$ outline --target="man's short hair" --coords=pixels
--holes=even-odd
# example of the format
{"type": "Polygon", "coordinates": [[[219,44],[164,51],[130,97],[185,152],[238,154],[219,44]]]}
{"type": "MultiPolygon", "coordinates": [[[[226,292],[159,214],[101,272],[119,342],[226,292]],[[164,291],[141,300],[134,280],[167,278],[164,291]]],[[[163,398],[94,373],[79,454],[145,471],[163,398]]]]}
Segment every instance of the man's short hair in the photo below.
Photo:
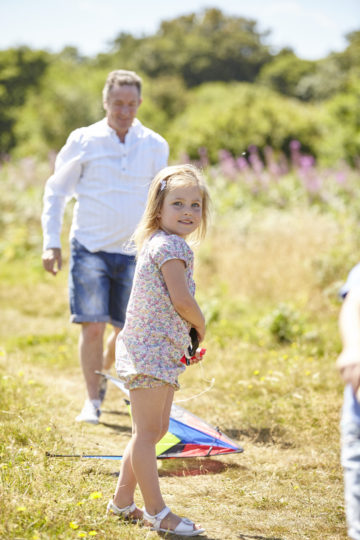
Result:
{"type": "Polygon", "coordinates": [[[138,90],[140,98],[141,96],[142,80],[136,73],[132,71],[122,70],[116,70],[109,73],[103,90],[103,103],[107,102],[107,100],[109,93],[114,86],[125,86],[123,85],[135,86],[138,90]]]}

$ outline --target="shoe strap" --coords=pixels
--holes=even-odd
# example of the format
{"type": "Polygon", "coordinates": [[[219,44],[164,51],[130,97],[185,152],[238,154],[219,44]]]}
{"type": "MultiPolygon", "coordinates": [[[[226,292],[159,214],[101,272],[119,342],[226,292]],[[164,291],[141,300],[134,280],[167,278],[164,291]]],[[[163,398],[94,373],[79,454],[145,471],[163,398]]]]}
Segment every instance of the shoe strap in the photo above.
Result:
{"type": "Polygon", "coordinates": [[[129,505],[123,508],[120,508],[111,501],[109,503],[110,508],[114,511],[114,513],[120,514],[126,517],[127,516],[131,513],[135,511],[136,507],[136,505],[134,501],[131,505],[129,505]]]}
{"type": "Polygon", "coordinates": [[[161,522],[171,511],[169,507],[165,506],[158,514],[154,515],[149,514],[144,507],[144,510],[143,508],[144,515],[144,519],[150,522],[156,529],[160,527],[161,522]]]}

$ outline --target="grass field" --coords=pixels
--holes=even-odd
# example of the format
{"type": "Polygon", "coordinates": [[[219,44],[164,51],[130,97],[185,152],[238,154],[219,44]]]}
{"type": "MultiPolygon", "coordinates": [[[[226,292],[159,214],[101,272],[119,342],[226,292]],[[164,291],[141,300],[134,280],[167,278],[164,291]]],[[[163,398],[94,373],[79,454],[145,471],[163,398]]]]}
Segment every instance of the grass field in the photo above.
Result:
{"type": "MultiPolygon", "coordinates": [[[[214,184],[215,216],[209,236],[196,253],[197,296],[207,315],[208,331],[205,345],[208,351],[203,364],[189,368],[182,378],[182,390],[175,396],[186,408],[221,429],[245,448],[242,454],[210,459],[167,460],[158,463],[164,497],[173,510],[202,524],[207,530],[206,538],[215,540],[250,539],[275,540],[337,540],[346,538],[342,476],[339,460],[339,420],[343,386],[333,365],[340,348],[337,321],[339,306],[336,290],[357,258],[358,244],[355,225],[358,213],[345,204],[322,206],[297,201],[282,207],[241,192],[242,207],[231,183],[222,197],[214,184]],[[198,397],[192,397],[209,388],[212,378],[214,386],[198,397]]],[[[78,425],[73,421],[83,402],[84,390],[77,358],[78,327],[68,324],[67,285],[67,260],[63,271],[55,278],[44,273],[40,264],[41,236],[38,220],[41,203],[41,184],[47,169],[37,169],[37,182],[23,163],[27,177],[19,167],[3,170],[1,179],[7,194],[2,204],[2,229],[0,277],[0,411],[1,427],[0,450],[0,539],[52,539],[99,538],[150,539],[158,536],[147,529],[105,518],[105,506],[115,487],[119,462],[45,457],[47,452],[63,454],[93,453],[121,454],[130,435],[130,420],[119,389],[110,387],[99,426],[78,425]]],[[[65,259],[68,244],[64,235],[65,259]]],[[[142,504],[139,492],[135,502],[142,504]]]]}

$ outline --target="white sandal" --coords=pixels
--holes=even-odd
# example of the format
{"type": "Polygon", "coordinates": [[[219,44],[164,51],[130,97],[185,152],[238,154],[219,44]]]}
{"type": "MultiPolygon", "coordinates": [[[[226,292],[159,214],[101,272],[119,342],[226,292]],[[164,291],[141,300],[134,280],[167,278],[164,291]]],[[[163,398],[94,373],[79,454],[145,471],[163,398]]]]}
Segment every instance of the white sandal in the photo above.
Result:
{"type": "Polygon", "coordinates": [[[148,521],[152,526],[151,530],[182,536],[186,536],[190,537],[199,535],[206,531],[203,529],[195,529],[195,524],[190,520],[186,518],[182,518],[178,525],[173,529],[165,529],[161,528],[161,521],[172,511],[166,505],[158,514],[152,515],[147,512],[145,508],[143,510],[143,514],[144,520],[148,521]]]}
{"type": "Polygon", "coordinates": [[[126,519],[131,519],[135,522],[140,520],[143,518],[133,518],[129,515],[132,513],[138,508],[134,502],[131,504],[123,508],[119,508],[118,506],[113,503],[113,500],[110,500],[107,505],[106,514],[111,514],[124,517],[126,519]]]}

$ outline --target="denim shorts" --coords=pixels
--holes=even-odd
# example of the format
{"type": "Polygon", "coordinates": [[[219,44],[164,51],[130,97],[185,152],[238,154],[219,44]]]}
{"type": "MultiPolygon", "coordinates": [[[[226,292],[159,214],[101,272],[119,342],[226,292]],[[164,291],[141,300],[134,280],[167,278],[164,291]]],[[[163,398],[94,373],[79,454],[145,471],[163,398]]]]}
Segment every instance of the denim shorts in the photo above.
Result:
{"type": "Polygon", "coordinates": [[[123,327],[125,320],[126,310],[131,290],[136,261],[135,256],[116,253],[109,253],[102,251],[90,252],[73,237],[70,242],[71,250],[70,258],[69,291],[71,316],[70,320],[75,323],[92,322],[107,322],[117,327],[123,327]]]}

